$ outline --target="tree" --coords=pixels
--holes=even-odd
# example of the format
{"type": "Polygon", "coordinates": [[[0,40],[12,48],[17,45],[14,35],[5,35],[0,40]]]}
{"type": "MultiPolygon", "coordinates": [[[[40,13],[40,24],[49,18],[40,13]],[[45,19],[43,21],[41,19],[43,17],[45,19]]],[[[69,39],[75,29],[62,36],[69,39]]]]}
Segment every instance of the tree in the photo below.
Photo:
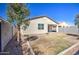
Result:
{"type": "MultiPolygon", "coordinates": [[[[27,26],[29,25],[29,20],[27,20],[28,15],[29,16],[29,11],[26,4],[22,4],[22,3],[14,3],[14,4],[8,4],[8,8],[7,8],[8,22],[14,25],[17,30],[17,41],[18,41],[18,43],[21,43],[23,41],[21,39],[20,27],[21,27],[21,25],[26,25],[27,26]]],[[[28,44],[28,46],[30,46],[29,48],[30,48],[31,51],[33,55],[34,53],[31,46],[30,46],[30,42],[29,41],[27,41],[28,43],[27,44],[28,44]],[[31,48],[30,47],[31,47],[31,48]]]]}
{"type": "Polygon", "coordinates": [[[28,22],[27,18],[29,15],[29,11],[26,5],[27,4],[17,3],[10,3],[12,4],[8,4],[7,12],[8,18],[8,22],[12,23],[16,28],[17,30],[17,41],[20,42],[21,40],[20,26],[23,24],[27,25],[28,27],[29,23],[29,20],[28,22]]]}
{"type": "Polygon", "coordinates": [[[79,14],[77,14],[75,18],[75,24],[78,28],[78,33],[79,31],[79,14]]]}

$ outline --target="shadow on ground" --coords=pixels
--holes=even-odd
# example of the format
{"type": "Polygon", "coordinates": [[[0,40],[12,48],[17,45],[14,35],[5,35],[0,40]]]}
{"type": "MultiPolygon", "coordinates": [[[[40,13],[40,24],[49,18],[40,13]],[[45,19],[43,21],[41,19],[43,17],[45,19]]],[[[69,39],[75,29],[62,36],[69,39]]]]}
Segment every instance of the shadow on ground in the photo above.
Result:
{"type": "Polygon", "coordinates": [[[72,36],[77,36],[78,38],[79,35],[75,34],[66,34],[72,36]]]}
{"type": "Polygon", "coordinates": [[[79,50],[74,54],[75,55],[79,55],[79,50]]]}
{"type": "Polygon", "coordinates": [[[68,35],[77,37],[77,39],[79,39],[79,35],[75,34],[66,34],[68,35]]]}
{"type": "Polygon", "coordinates": [[[16,39],[16,36],[14,36],[13,39],[11,39],[5,47],[3,52],[9,52],[6,54],[1,54],[4,55],[22,55],[22,52],[21,47],[18,43],[16,39]]]}

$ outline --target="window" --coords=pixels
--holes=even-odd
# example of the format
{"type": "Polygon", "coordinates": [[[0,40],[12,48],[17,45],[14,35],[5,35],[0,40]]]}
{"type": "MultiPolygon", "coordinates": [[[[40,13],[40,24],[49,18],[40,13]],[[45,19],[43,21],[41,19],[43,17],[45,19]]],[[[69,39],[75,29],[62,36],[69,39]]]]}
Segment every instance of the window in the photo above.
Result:
{"type": "Polygon", "coordinates": [[[43,30],[44,28],[44,24],[38,24],[38,28],[39,30],[43,30]]]}

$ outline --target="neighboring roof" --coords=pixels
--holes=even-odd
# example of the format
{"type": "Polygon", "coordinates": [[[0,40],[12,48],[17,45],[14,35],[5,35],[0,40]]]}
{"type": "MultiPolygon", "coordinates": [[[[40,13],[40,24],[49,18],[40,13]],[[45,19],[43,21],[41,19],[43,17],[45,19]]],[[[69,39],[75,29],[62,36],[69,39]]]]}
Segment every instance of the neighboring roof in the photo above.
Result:
{"type": "Polygon", "coordinates": [[[69,26],[66,22],[62,22],[58,24],[60,25],[58,26],[69,26]]]}
{"type": "Polygon", "coordinates": [[[54,20],[46,16],[36,16],[38,17],[30,18],[30,20],[35,20],[36,19],[45,17],[48,18],[58,24],[59,23],[54,20]]]}
{"type": "Polygon", "coordinates": [[[3,17],[0,16],[0,21],[3,21],[8,22],[6,21],[5,21],[3,17]]]}
{"type": "Polygon", "coordinates": [[[2,19],[1,15],[0,17],[0,21],[2,19]]]}
{"type": "Polygon", "coordinates": [[[0,16],[0,22],[4,22],[10,24],[9,22],[4,20],[4,18],[0,16]]]}
{"type": "Polygon", "coordinates": [[[0,22],[4,20],[3,19],[0,15],[0,22]]]}

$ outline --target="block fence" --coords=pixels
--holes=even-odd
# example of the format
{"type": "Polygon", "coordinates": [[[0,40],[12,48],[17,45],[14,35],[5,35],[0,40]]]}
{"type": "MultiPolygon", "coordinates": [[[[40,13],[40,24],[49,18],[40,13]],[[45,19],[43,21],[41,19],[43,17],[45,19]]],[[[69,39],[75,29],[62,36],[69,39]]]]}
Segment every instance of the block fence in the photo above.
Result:
{"type": "Polygon", "coordinates": [[[78,50],[79,52],[79,42],[75,44],[69,48],[59,53],[58,55],[74,55],[78,50]]]}

